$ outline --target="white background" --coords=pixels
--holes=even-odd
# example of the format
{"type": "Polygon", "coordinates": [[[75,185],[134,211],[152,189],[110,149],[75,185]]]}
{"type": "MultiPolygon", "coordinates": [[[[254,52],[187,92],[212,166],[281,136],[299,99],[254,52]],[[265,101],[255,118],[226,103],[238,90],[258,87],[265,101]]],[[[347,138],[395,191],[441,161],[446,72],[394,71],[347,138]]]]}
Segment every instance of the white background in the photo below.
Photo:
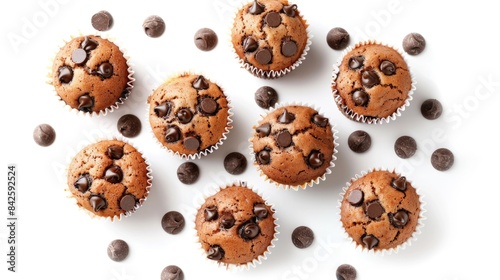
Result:
{"type": "Polygon", "coordinates": [[[358,279],[432,279],[451,280],[495,278],[499,248],[497,225],[499,185],[494,176],[498,175],[497,113],[500,89],[500,75],[498,71],[498,16],[489,0],[450,4],[437,1],[380,0],[376,1],[294,1],[311,26],[312,46],[306,60],[297,70],[279,80],[261,80],[241,69],[231,55],[228,39],[232,10],[240,1],[229,0],[155,1],[40,1],[12,1],[0,11],[2,79],[1,109],[1,178],[6,182],[8,163],[16,163],[18,171],[17,216],[17,273],[7,272],[7,225],[6,183],[0,192],[0,215],[4,221],[0,227],[1,279],[99,279],[110,280],[159,279],[162,269],[168,265],[177,265],[183,269],[186,279],[335,279],[335,270],[341,263],[349,263],[358,270],[358,279]],[[233,176],[224,171],[222,162],[226,154],[233,151],[244,153],[251,162],[247,142],[253,126],[264,111],[254,103],[254,91],[265,84],[278,90],[280,102],[303,102],[319,108],[339,130],[339,144],[336,165],[325,181],[309,189],[297,191],[279,189],[260,178],[251,164],[243,175],[233,176]],[[428,42],[425,51],[417,56],[406,56],[417,83],[413,101],[399,119],[388,124],[370,126],[353,122],[341,115],[334,104],[330,88],[331,68],[343,52],[331,50],[326,43],[326,33],[335,26],[344,27],[351,35],[351,45],[360,40],[374,38],[400,48],[405,35],[411,32],[420,32],[428,42]],[[168,235],[160,226],[161,217],[169,210],[181,211],[189,222],[195,200],[209,189],[233,179],[244,180],[261,192],[275,207],[280,226],[279,238],[266,261],[249,271],[229,272],[212,265],[197,251],[192,224],[188,223],[179,235],[168,235]],[[176,168],[183,161],[168,154],[152,139],[146,116],[146,97],[169,76],[185,69],[202,73],[222,86],[232,101],[235,127],[228,135],[227,141],[214,153],[195,162],[201,167],[201,178],[194,185],[184,185],[176,178],[176,168]],[[116,126],[117,118],[128,113],[139,115],[144,128],[139,136],[128,140],[145,154],[153,169],[153,185],[149,198],[135,214],[117,222],[90,219],[64,195],[64,169],[72,155],[84,146],[100,138],[119,136],[116,126]],[[101,10],[108,10],[114,16],[114,26],[107,34],[128,51],[137,81],[132,95],[119,110],[98,118],[81,117],[65,109],[56,98],[46,79],[51,60],[60,45],[71,35],[95,33],[90,22],[91,16],[101,10]],[[359,251],[343,238],[337,205],[342,186],[356,174],[376,167],[394,168],[409,179],[424,195],[427,219],[418,240],[397,254],[378,256],[359,251]],[[201,27],[210,27],[219,35],[219,44],[212,52],[203,52],[195,48],[193,35],[201,27]],[[430,165],[430,153],[440,147],[447,147],[455,153],[455,165],[447,172],[439,172],[430,165]],[[356,154],[347,147],[347,136],[359,128],[372,134],[372,148],[363,154],[356,154]],[[416,138],[419,149],[414,157],[404,160],[397,157],[393,149],[394,141],[403,134],[416,138]],[[312,228],[316,238],[311,247],[301,250],[292,246],[290,234],[300,224],[312,228]],[[36,145],[32,137],[33,129],[42,122],[52,125],[57,133],[56,141],[49,148],[36,145]],[[155,13],[166,21],[166,32],[159,38],[148,38],[142,30],[142,21],[155,13]],[[121,263],[111,261],[106,254],[107,244],[118,237],[130,245],[130,255],[121,263]],[[432,122],[420,115],[420,105],[427,98],[438,98],[444,106],[444,116],[432,122]]]}

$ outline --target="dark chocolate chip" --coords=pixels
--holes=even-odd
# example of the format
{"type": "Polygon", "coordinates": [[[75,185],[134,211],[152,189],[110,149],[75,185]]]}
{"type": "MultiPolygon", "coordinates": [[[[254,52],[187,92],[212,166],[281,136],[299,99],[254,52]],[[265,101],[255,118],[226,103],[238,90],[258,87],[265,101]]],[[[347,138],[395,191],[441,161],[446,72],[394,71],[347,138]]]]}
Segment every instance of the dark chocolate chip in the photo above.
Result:
{"type": "Polygon", "coordinates": [[[200,101],[200,105],[199,107],[202,113],[209,115],[210,115],[214,114],[217,110],[218,105],[216,101],[213,99],[209,97],[205,97],[200,101]]]}
{"type": "Polygon", "coordinates": [[[353,91],[352,97],[353,101],[356,106],[367,106],[369,102],[370,97],[369,96],[364,90],[360,89],[353,91]]]}
{"type": "Polygon", "coordinates": [[[212,205],[211,206],[207,206],[204,210],[204,215],[205,221],[210,221],[214,220],[218,218],[218,209],[216,206],[212,205]]]}
{"type": "Polygon", "coordinates": [[[171,108],[171,103],[169,102],[165,102],[163,103],[158,105],[154,107],[154,111],[157,116],[162,118],[166,118],[170,114],[171,108]]]}
{"type": "Polygon", "coordinates": [[[294,121],[295,117],[295,115],[291,113],[287,113],[289,112],[285,109],[281,115],[279,116],[278,121],[279,123],[284,124],[288,124],[294,121]]]}
{"type": "Polygon", "coordinates": [[[326,40],[329,47],[335,50],[341,50],[345,48],[348,44],[350,40],[350,36],[348,32],[344,29],[340,27],[337,27],[333,28],[327,33],[326,40]]]}
{"type": "Polygon", "coordinates": [[[395,64],[390,61],[386,60],[383,60],[380,65],[379,68],[381,72],[388,76],[394,75],[396,72],[396,68],[395,64]]]}
{"type": "Polygon", "coordinates": [[[78,190],[83,193],[85,193],[91,185],[92,183],[92,179],[88,173],[87,173],[79,176],[77,180],[74,184],[74,187],[78,190]]]}
{"type": "Polygon", "coordinates": [[[389,217],[391,225],[392,225],[396,228],[402,228],[407,224],[409,220],[409,216],[407,211],[405,210],[399,210],[395,213],[389,213],[389,217]]]}
{"type": "Polygon", "coordinates": [[[347,198],[347,201],[353,206],[358,207],[362,205],[364,198],[364,193],[359,189],[353,189],[349,194],[347,198]]]}
{"type": "Polygon", "coordinates": [[[276,142],[279,147],[284,148],[285,148],[291,145],[292,143],[292,136],[288,130],[281,130],[283,131],[279,131],[276,136],[276,142]]]}
{"type": "Polygon", "coordinates": [[[265,23],[270,27],[278,27],[281,23],[281,15],[277,12],[269,12],[265,17],[265,23]]]}
{"type": "Polygon", "coordinates": [[[218,245],[214,245],[210,247],[207,253],[207,258],[213,260],[220,260],[223,258],[224,258],[225,253],[223,249],[218,245]]]}
{"type": "Polygon", "coordinates": [[[361,81],[364,87],[370,88],[376,85],[380,84],[380,79],[376,71],[372,69],[365,71],[362,72],[362,77],[361,81]]]}
{"type": "Polygon", "coordinates": [[[427,99],[422,103],[421,108],[421,113],[423,117],[429,120],[434,120],[440,117],[442,113],[443,110],[442,105],[437,99],[427,99]]]}
{"type": "Polygon", "coordinates": [[[102,10],[104,11],[98,11],[100,12],[94,14],[91,19],[91,23],[93,27],[94,28],[99,31],[106,31],[110,30],[113,24],[113,19],[111,14],[107,11],[102,10]]]}
{"type": "Polygon", "coordinates": [[[162,18],[156,15],[151,15],[146,18],[143,23],[143,29],[147,36],[154,38],[160,37],[164,32],[165,30],[165,23],[162,18]]]}
{"type": "Polygon", "coordinates": [[[417,144],[415,140],[412,137],[408,136],[401,136],[395,141],[394,148],[395,152],[397,156],[403,159],[406,159],[412,157],[416,152],[417,148],[417,144]]]}
{"type": "Polygon", "coordinates": [[[350,149],[354,152],[359,153],[363,153],[365,152],[370,148],[371,144],[371,136],[366,132],[362,130],[358,130],[351,133],[348,138],[348,145],[350,149]]]}
{"type": "Polygon", "coordinates": [[[343,264],[339,266],[336,271],[336,276],[337,280],[355,280],[357,276],[357,273],[355,269],[352,265],[347,264],[343,264]]]}
{"type": "Polygon", "coordinates": [[[368,217],[374,220],[380,218],[385,211],[385,210],[378,200],[374,200],[374,201],[367,202],[365,206],[365,212],[368,217]]]}
{"type": "Polygon", "coordinates": [[[181,269],[177,266],[173,265],[169,265],[162,270],[161,276],[161,280],[182,280],[184,279],[184,275],[182,269],[181,269]]]}
{"type": "Polygon", "coordinates": [[[85,112],[91,112],[94,105],[94,98],[92,97],[87,93],[79,97],[78,100],[79,105],[78,106],[78,110],[85,112]]]}
{"type": "Polygon", "coordinates": [[[173,143],[178,141],[181,137],[180,131],[178,127],[176,126],[171,126],[167,128],[166,132],[165,139],[167,143],[173,143]]]}
{"type": "Polygon", "coordinates": [[[185,109],[185,108],[179,110],[176,115],[179,120],[180,123],[185,124],[189,123],[192,120],[193,114],[189,109],[185,109]]]}
{"type": "Polygon", "coordinates": [[[162,217],[161,221],[161,225],[164,231],[170,234],[177,234],[182,231],[185,225],[185,219],[183,215],[179,212],[175,211],[170,211],[166,213],[162,217]]]}
{"type": "Polygon", "coordinates": [[[232,227],[235,223],[235,219],[231,213],[225,213],[221,215],[221,222],[220,227],[223,229],[228,229],[232,227]]]}
{"type": "Polygon", "coordinates": [[[136,205],[136,199],[134,195],[130,194],[125,194],[120,200],[120,208],[127,212],[130,211],[134,210],[134,209],[136,205]]]}
{"type": "Polygon", "coordinates": [[[255,93],[255,100],[258,106],[264,109],[269,109],[270,107],[274,107],[274,106],[278,100],[278,95],[275,89],[271,87],[267,86],[261,86],[255,93]]]}
{"type": "Polygon", "coordinates": [[[59,68],[58,73],[58,78],[61,83],[69,83],[72,81],[73,77],[73,71],[71,67],[67,66],[63,66],[59,68]]]}
{"type": "Polygon", "coordinates": [[[207,80],[204,76],[200,75],[194,81],[192,85],[195,89],[202,90],[207,89],[209,88],[209,84],[207,80]]]}
{"type": "Polygon", "coordinates": [[[95,40],[90,38],[91,37],[86,36],[82,42],[81,44],[81,48],[87,52],[89,52],[97,48],[98,44],[99,43],[95,40]]]}
{"type": "Polygon", "coordinates": [[[223,165],[225,170],[229,173],[233,175],[237,175],[241,174],[246,170],[247,164],[247,160],[244,155],[238,152],[232,152],[227,155],[224,159],[223,165]]]}
{"type": "Polygon", "coordinates": [[[240,226],[239,233],[240,236],[245,240],[249,240],[253,239],[259,235],[260,231],[260,227],[255,223],[251,221],[248,221],[240,226]]]}
{"type": "Polygon", "coordinates": [[[319,114],[315,114],[312,119],[312,122],[317,125],[321,127],[325,127],[327,126],[329,122],[328,118],[324,117],[323,116],[319,114]]]}
{"type": "Polygon", "coordinates": [[[200,171],[198,165],[193,162],[183,162],[177,169],[177,176],[179,180],[180,181],[185,184],[192,184],[197,181],[198,177],[199,177],[200,171]]]}
{"type": "Polygon", "coordinates": [[[91,195],[89,199],[89,202],[95,212],[106,209],[107,207],[107,201],[102,196],[98,195],[91,195]]]}
{"type": "Polygon", "coordinates": [[[75,49],[72,53],[72,55],[71,57],[72,61],[76,64],[83,64],[87,59],[87,53],[84,49],[78,48],[79,49],[75,49]]]}
{"type": "Polygon", "coordinates": [[[105,79],[109,78],[113,76],[113,66],[112,64],[108,62],[103,62],[105,63],[100,64],[98,68],[97,73],[105,79]]]}
{"type": "Polygon", "coordinates": [[[266,149],[264,149],[262,150],[256,154],[256,160],[258,164],[264,164],[262,165],[269,164],[271,160],[270,156],[271,157],[270,151],[266,149]]]}
{"type": "Polygon", "coordinates": [[[291,17],[295,17],[297,10],[297,5],[295,4],[291,4],[293,5],[287,5],[283,6],[283,11],[287,16],[291,17]]]}
{"type": "Polygon", "coordinates": [[[313,168],[317,168],[323,165],[324,161],[324,154],[318,151],[313,150],[309,155],[307,158],[307,164],[313,168]]]}
{"type": "Polygon", "coordinates": [[[264,137],[269,135],[271,131],[271,125],[269,123],[265,123],[255,129],[259,136],[260,137],[264,137]]]}
{"type": "Polygon", "coordinates": [[[362,67],[364,63],[364,56],[355,56],[350,58],[348,64],[350,69],[354,69],[352,70],[358,69],[362,67]]]}
{"type": "Polygon", "coordinates": [[[111,242],[108,246],[107,251],[108,257],[112,260],[118,262],[122,261],[128,256],[129,252],[129,248],[128,244],[124,240],[116,239],[111,242]]]}
{"type": "Polygon", "coordinates": [[[218,42],[218,38],[216,34],[212,29],[208,28],[201,28],[195,33],[194,37],[194,41],[197,48],[203,51],[209,51],[215,48],[218,42]]]}
{"type": "Polygon", "coordinates": [[[406,183],[407,183],[405,175],[400,177],[396,179],[393,179],[391,183],[391,186],[400,191],[405,192],[406,190],[406,183]]]}
{"type": "Polygon", "coordinates": [[[33,132],[33,138],[36,143],[41,146],[45,147],[50,146],[54,142],[56,137],[56,133],[52,126],[48,124],[41,124],[37,126],[36,126],[33,132]]]}
{"type": "Polygon", "coordinates": [[[254,205],[253,210],[254,215],[256,216],[258,220],[262,220],[268,217],[268,210],[267,206],[263,203],[258,203],[254,205]]]}
{"type": "Polygon", "coordinates": [[[369,249],[373,249],[375,247],[379,244],[379,239],[374,236],[370,234],[371,235],[366,235],[366,234],[362,236],[361,240],[364,245],[369,249]]]}
{"type": "Polygon", "coordinates": [[[252,52],[258,49],[258,43],[253,37],[249,36],[250,37],[246,37],[243,41],[243,48],[245,52],[252,52]]]}
{"type": "Polygon", "coordinates": [[[454,162],[454,155],[449,149],[443,148],[439,148],[432,153],[431,158],[431,163],[434,168],[439,171],[445,171],[449,169],[453,166],[454,162]]]}
{"type": "Polygon", "coordinates": [[[197,151],[200,146],[200,141],[197,137],[193,136],[189,136],[184,139],[183,143],[186,149],[194,151],[197,151]]]}
{"type": "Polygon", "coordinates": [[[251,6],[249,7],[248,12],[249,13],[255,15],[257,15],[263,12],[265,7],[265,6],[257,2],[259,1],[255,0],[251,6]]]}
{"type": "Polygon", "coordinates": [[[124,154],[123,147],[118,145],[112,145],[108,147],[105,154],[111,159],[121,159],[124,154]]]}
{"type": "Polygon", "coordinates": [[[304,226],[300,226],[296,228],[293,231],[291,236],[292,242],[297,248],[302,249],[309,247],[313,242],[314,240],[314,234],[312,230],[308,227],[304,226]]]}
{"type": "Polygon", "coordinates": [[[258,50],[255,54],[255,59],[256,59],[258,63],[265,65],[271,63],[272,57],[272,52],[268,49],[266,48],[258,50]]]}
{"type": "Polygon", "coordinates": [[[403,48],[408,54],[413,55],[417,55],[419,54],[425,49],[426,43],[425,39],[421,34],[417,33],[410,33],[404,37],[403,42],[403,48]]]}
{"type": "Polygon", "coordinates": [[[116,165],[112,165],[105,170],[104,179],[109,182],[112,183],[120,183],[123,178],[123,173],[122,169],[118,166],[116,165]]]}
{"type": "Polygon", "coordinates": [[[292,40],[288,39],[287,39],[283,41],[281,47],[281,53],[286,57],[290,57],[296,54],[298,50],[298,47],[296,42],[292,40]]]}
{"type": "Polygon", "coordinates": [[[131,137],[136,137],[141,132],[142,126],[140,119],[136,116],[132,114],[127,114],[120,117],[117,123],[117,128],[118,130],[123,136],[133,138],[131,137]]]}

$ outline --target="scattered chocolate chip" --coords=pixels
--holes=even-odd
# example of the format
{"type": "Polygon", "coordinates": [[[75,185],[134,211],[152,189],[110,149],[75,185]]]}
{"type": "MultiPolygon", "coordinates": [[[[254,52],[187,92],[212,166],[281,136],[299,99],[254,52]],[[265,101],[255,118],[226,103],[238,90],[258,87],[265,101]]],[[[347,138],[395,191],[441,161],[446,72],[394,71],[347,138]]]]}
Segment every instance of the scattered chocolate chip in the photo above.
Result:
{"type": "Polygon", "coordinates": [[[295,4],[291,4],[293,5],[287,5],[283,6],[283,11],[287,16],[291,17],[295,17],[297,10],[297,5],[295,4]]]}
{"type": "Polygon", "coordinates": [[[431,163],[434,168],[439,171],[445,171],[449,169],[453,166],[454,162],[454,155],[449,149],[443,148],[439,148],[432,153],[431,158],[431,163]]]}
{"type": "Polygon", "coordinates": [[[255,223],[251,221],[249,221],[241,225],[239,231],[239,235],[245,240],[249,240],[253,239],[259,235],[260,231],[260,230],[259,226],[255,223]]]}
{"type": "Polygon", "coordinates": [[[254,215],[256,216],[258,220],[262,220],[266,218],[267,218],[268,214],[268,210],[265,204],[261,203],[258,203],[254,205],[253,210],[254,215]]]}
{"type": "Polygon", "coordinates": [[[113,24],[113,19],[111,14],[107,11],[102,10],[96,13],[92,16],[91,21],[93,28],[99,31],[106,31],[110,30],[113,24]]]}
{"type": "Polygon", "coordinates": [[[122,261],[128,256],[129,252],[129,248],[128,243],[123,240],[119,239],[115,239],[117,240],[114,240],[108,245],[107,250],[108,257],[112,260],[118,262],[122,261]]]}
{"type": "Polygon", "coordinates": [[[67,66],[63,66],[58,69],[58,78],[61,83],[69,83],[72,81],[73,77],[73,71],[71,67],[67,66]]]}
{"type": "Polygon", "coordinates": [[[136,137],[141,131],[142,125],[140,119],[136,116],[132,114],[127,114],[120,117],[117,123],[117,128],[118,130],[123,136],[133,138],[131,137],[136,137]]]}
{"type": "Polygon", "coordinates": [[[103,62],[105,63],[100,64],[98,68],[96,73],[105,79],[109,78],[113,76],[113,66],[112,64],[108,62],[103,62]]]}
{"type": "Polygon", "coordinates": [[[400,177],[396,179],[393,179],[391,183],[391,186],[398,190],[403,192],[406,191],[406,183],[407,183],[405,175],[400,177]]]}
{"type": "Polygon", "coordinates": [[[395,213],[389,213],[390,224],[397,228],[402,228],[407,224],[409,220],[409,216],[406,210],[399,210],[395,213]]]}
{"type": "Polygon", "coordinates": [[[127,212],[130,211],[134,210],[134,209],[136,205],[136,199],[134,195],[130,194],[125,194],[120,200],[120,208],[127,212]]]}
{"type": "Polygon", "coordinates": [[[376,71],[372,69],[365,71],[362,72],[362,77],[361,81],[364,87],[370,88],[376,85],[380,84],[380,79],[376,71]]]}
{"type": "Polygon", "coordinates": [[[193,113],[188,109],[184,108],[179,110],[176,115],[179,120],[180,123],[185,124],[189,123],[191,120],[193,116],[193,113]]]}
{"type": "Polygon", "coordinates": [[[225,257],[224,256],[225,253],[223,249],[218,245],[214,245],[210,247],[207,253],[207,258],[211,259],[212,260],[220,260],[225,257]]]}
{"type": "Polygon", "coordinates": [[[201,99],[199,109],[200,107],[201,112],[205,114],[210,115],[214,114],[217,110],[218,105],[216,101],[213,99],[209,97],[204,97],[206,98],[201,99]]]}
{"type": "Polygon", "coordinates": [[[369,102],[370,97],[369,96],[364,90],[360,89],[353,91],[352,97],[353,101],[356,106],[367,106],[369,102]]]}
{"type": "Polygon", "coordinates": [[[51,125],[47,124],[41,124],[37,126],[36,126],[33,132],[33,138],[36,143],[41,146],[46,147],[51,145],[55,141],[56,135],[55,131],[51,125]]]}
{"type": "Polygon", "coordinates": [[[109,182],[112,183],[120,183],[123,177],[123,173],[122,169],[118,166],[116,165],[112,165],[105,170],[104,179],[109,182]]]}
{"type": "Polygon", "coordinates": [[[267,86],[261,86],[255,93],[255,101],[259,107],[260,107],[264,109],[269,109],[270,107],[274,107],[274,106],[278,100],[278,95],[275,89],[271,87],[267,86]]]}
{"type": "Polygon", "coordinates": [[[417,144],[415,140],[412,137],[408,136],[401,136],[395,141],[394,148],[395,152],[397,156],[403,159],[406,159],[412,157],[416,152],[417,148],[417,144]]]}
{"type": "Polygon", "coordinates": [[[285,109],[278,119],[278,122],[282,124],[288,124],[294,121],[295,117],[294,114],[290,113],[285,109]]]}
{"type": "Polygon", "coordinates": [[[228,229],[232,227],[233,227],[234,223],[235,223],[235,219],[231,213],[223,213],[221,217],[221,225],[220,225],[222,229],[228,229]]]}
{"type": "Polygon", "coordinates": [[[171,126],[167,128],[166,133],[165,139],[167,143],[173,143],[179,140],[180,138],[181,137],[179,128],[176,126],[171,126]]]}
{"type": "Polygon", "coordinates": [[[195,33],[194,37],[194,41],[197,48],[203,51],[209,51],[215,48],[218,42],[218,38],[216,34],[212,29],[208,28],[201,28],[195,33]]]}
{"type": "Polygon", "coordinates": [[[333,28],[327,33],[326,40],[329,47],[335,50],[341,50],[345,48],[348,44],[350,40],[350,36],[348,32],[344,29],[340,27],[337,27],[333,28]]]}
{"type": "Polygon", "coordinates": [[[266,48],[258,50],[255,54],[255,59],[256,59],[258,63],[265,65],[271,63],[272,57],[272,52],[268,49],[266,48]]]}
{"type": "Polygon", "coordinates": [[[281,23],[281,17],[279,13],[277,12],[269,12],[265,17],[265,23],[270,27],[278,27],[281,23]]]}
{"type": "Polygon", "coordinates": [[[209,88],[209,84],[207,80],[204,76],[200,75],[194,81],[192,85],[195,89],[200,90],[208,89],[209,88]]]}
{"type": "Polygon", "coordinates": [[[343,264],[339,266],[336,271],[336,276],[337,280],[355,280],[357,276],[357,273],[355,269],[352,265],[347,264],[343,264]]]}
{"type": "Polygon", "coordinates": [[[253,37],[249,36],[243,40],[243,48],[245,52],[252,52],[258,49],[258,43],[253,37]]]}
{"type": "Polygon", "coordinates": [[[313,168],[317,168],[323,165],[324,161],[324,154],[318,151],[313,150],[309,155],[307,158],[307,164],[313,168]]]}
{"type": "Polygon", "coordinates": [[[353,206],[358,207],[362,205],[364,198],[364,194],[361,190],[357,189],[353,189],[349,194],[347,198],[347,201],[353,206]]]}
{"type": "Polygon", "coordinates": [[[285,148],[291,145],[292,143],[292,136],[288,130],[281,130],[283,131],[279,131],[276,135],[276,142],[279,147],[284,148],[285,148]]]}
{"type": "Polygon", "coordinates": [[[365,58],[363,57],[365,56],[355,56],[350,58],[348,64],[350,69],[354,70],[357,69],[361,68],[363,66],[365,58]]]}
{"type": "Polygon", "coordinates": [[[89,199],[89,202],[95,212],[106,209],[107,207],[107,202],[104,198],[99,195],[91,195],[89,199]]]}
{"type": "Polygon", "coordinates": [[[395,64],[390,61],[386,60],[383,60],[380,65],[379,67],[380,71],[382,71],[385,75],[390,76],[395,74],[396,72],[396,68],[395,64]]]}
{"type": "Polygon", "coordinates": [[[323,116],[319,114],[315,114],[312,119],[312,122],[317,125],[321,127],[325,127],[327,126],[329,122],[328,118],[324,117],[323,116]]]}
{"type": "Polygon", "coordinates": [[[248,13],[255,15],[257,15],[263,12],[265,7],[265,6],[257,2],[259,1],[255,0],[248,10],[248,13]]]}
{"type": "Polygon", "coordinates": [[[177,266],[173,265],[169,265],[162,270],[161,276],[161,280],[182,280],[184,279],[184,275],[182,270],[177,266]]]}
{"type": "Polygon", "coordinates": [[[436,99],[427,99],[422,103],[421,108],[421,113],[423,117],[429,120],[434,120],[440,117],[442,113],[443,107],[442,109],[442,104],[436,99]]]}
{"type": "Polygon", "coordinates": [[[73,51],[72,54],[71,58],[74,63],[80,65],[78,64],[83,64],[87,59],[87,53],[84,49],[78,48],[73,51]]]}
{"type": "Polygon", "coordinates": [[[79,97],[78,100],[79,105],[78,106],[78,110],[85,112],[91,112],[94,105],[94,98],[92,97],[87,93],[79,97]]]}
{"type": "Polygon", "coordinates": [[[371,249],[377,246],[379,242],[379,241],[375,236],[371,235],[366,235],[366,234],[362,236],[362,243],[369,249],[371,249]]]}
{"type": "Polygon", "coordinates": [[[365,212],[368,217],[374,220],[380,218],[385,211],[385,210],[378,200],[374,200],[374,201],[367,202],[365,206],[365,212]]]}
{"type": "Polygon", "coordinates": [[[259,137],[264,137],[269,135],[271,131],[271,125],[269,123],[265,123],[255,129],[256,131],[259,135],[259,137]]]}
{"type": "Polygon", "coordinates": [[[163,103],[158,105],[154,107],[154,111],[157,116],[163,118],[167,118],[170,113],[171,109],[171,105],[170,102],[165,102],[163,103]]]}
{"type": "Polygon", "coordinates": [[[74,184],[74,187],[81,192],[84,193],[87,191],[90,186],[92,182],[92,179],[88,173],[87,173],[79,176],[77,180],[74,184]]]}
{"type": "Polygon", "coordinates": [[[165,30],[165,23],[162,18],[156,15],[151,15],[145,19],[142,26],[147,36],[154,38],[160,37],[163,34],[165,30]]]}
{"type": "Polygon", "coordinates": [[[296,228],[293,231],[291,236],[292,242],[297,248],[302,249],[309,247],[313,242],[314,240],[314,234],[312,230],[308,227],[304,226],[300,226],[296,228]]]}
{"type": "Polygon", "coordinates": [[[177,234],[182,231],[185,225],[185,219],[183,215],[179,212],[175,211],[170,211],[166,213],[162,217],[161,221],[161,225],[164,231],[170,234],[177,234]]]}
{"type": "Polygon", "coordinates": [[[403,42],[403,48],[408,54],[413,55],[417,55],[419,54],[425,49],[426,43],[425,39],[421,34],[417,33],[410,33],[404,37],[403,42]]]}
{"type": "Polygon", "coordinates": [[[298,47],[296,42],[292,40],[288,39],[284,39],[281,46],[281,53],[286,57],[290,57],[296,54],[298,50],[298,47]]]}
{"type": "Polygon", "coordinates": [[[185,184],[192,184],[197,181],[198,177],[199,177],[200,171],[198,165],[193,162],[183,162],[177,169],[177,176],[180,181],[185,184]]]}
{"type": "Polygon", "coordinates": [[[204,215],[205,221],[210,221],[214,220],[218,218],[218,210],[216,206],[212,205],[211,206],[207,206],[204,210],[204,215]]]}
{"type": "Polygon", "coordinates": [[[262,150],[256,154],[256,160],[258,164],[264,164],[262,165],[269,164],[271,160],[270,156],[270,151],[266,149],[264,149],[262,150]]]}
{"type": "Polygon", "coordinates": [[[123,154],[124,154],[123,147],[118,145],[112,145],[108,147],[105,153],[110,159],[118,159],[122,158],[123,154]]]}
{"type": "Polygon", "coordinates": [[[184,139],[183,143],[186,149],[194,151],[197,151],[200,146],[200,141],[197,137],[193,136],[189,136],[184,139]]]}
{"type": "Polygon", "coordinates": [[[230,152],[224,159],[223,166],[227,172],[233,175],[237,175],[242,174],[245,170],[247,166],[247,160],[244,155],[238,152],[230,152]]]}
{"type": "Polygon", "coordinates": [[[350,149],[354,152],[359,153],[363,153],[367,151],[371,146],[371,136],[366,132],[362,130],[358,130],[351,133],[348,138],[348,145],[350,149]]]}

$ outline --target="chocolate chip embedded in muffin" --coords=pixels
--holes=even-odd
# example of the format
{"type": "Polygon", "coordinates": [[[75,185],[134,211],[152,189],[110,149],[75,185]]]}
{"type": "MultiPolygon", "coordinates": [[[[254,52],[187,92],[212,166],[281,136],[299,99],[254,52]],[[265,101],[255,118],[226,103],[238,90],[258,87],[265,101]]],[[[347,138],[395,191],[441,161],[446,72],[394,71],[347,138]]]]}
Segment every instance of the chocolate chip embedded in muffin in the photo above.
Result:
{"type": "Polygon", "coordinates": [[[143,23],[143,29],[147,36],[154,38],[160,37],[164,32],[165,30],[165,23],[163,19],[159,16],[155,15],[151,15],[146,18],[143,23]]]}
{"type": "Polygon", "coordinates": [[[309,247],[313,242],[314,240],[314,234],[312,230],[309,227],[305,226],[300,226],[296,228],[295,228],[291,236],[292,242],[297,248],[302,249],[309,247]]]}
{"type": "Polygon", "coordinates": [[[111,260],[118,262],[122,261],[128,256],[129,252],[129,247],[126,241],[119,239],[115,239],[117,240],[114,240],[108,245],[107,252],[108,255],[111,260]]]}
{"type": "Polygon", "coordinates": [[[53,127],[48,124],[41,124],[37,126],[36,126],[33,132],[33,138],[36,143],[41,146],[46,147],[52,145],[55,140],[56,136],[55,129],[54,131],[53,127]]]}
{"type": "Polygon", "coordinates": [[[445,148],[439,148],[432,153],[431,158],[431,163],[434,168],[439,171],[445,171],[449,169],[453,166],[454,162],[454,155],[449,149],[445,148]]]}
{"type": "Polygon", "coordinates": [[[421,53],[425,49],[426,43],[425,39],[421,34],[413,32],[406,35],[403,40],[403,48],[408,54],[413,55],[417,55],[421,53]]]}
{"type": "Polygon", "coordinates": [[[334,27],[336,28],[333,28],[327,33],[326,40],[329,47],[335,50],[341,50],[348,46],[350,40],[350,36],[348,32],[343,28],[339,27],[334,27]]]}
{"type": "Polygon", "coordinates": [[[405,135],[400,137],[395,141],[394,148],[396,155],[401,158],[406,159],[412,157],[416,152],[417,148],[417,144],[414,138],[405,135]]]}
{"type": "Polygon", "coordinates": [[[175,211],[169,211],[163,215],[161,222],[161,225],[165,232],[169,233],[170,234],[177,234],[183,230],[185,223],[185,219],[183,215],[179,212],[175,211]]]}
{"type": "Polygon", "coordinates": [[[136,116],[132,114],[126,114],[119,118],[118,122],[117,123],[117,128],[118,130],[123,136],[133,138],[131,137],[136,137],[141,131],[142,126],[141,123],[140,119],[136,116]]]}
{"type": "Polygon", "coordinates": [[[215,48],[218,42],[218,38],[217,35],[212,29],[208,28],[201,28],[195,33],[194,37],[194,41],[197,48],[203,51],[209,51],[215,48]]]}

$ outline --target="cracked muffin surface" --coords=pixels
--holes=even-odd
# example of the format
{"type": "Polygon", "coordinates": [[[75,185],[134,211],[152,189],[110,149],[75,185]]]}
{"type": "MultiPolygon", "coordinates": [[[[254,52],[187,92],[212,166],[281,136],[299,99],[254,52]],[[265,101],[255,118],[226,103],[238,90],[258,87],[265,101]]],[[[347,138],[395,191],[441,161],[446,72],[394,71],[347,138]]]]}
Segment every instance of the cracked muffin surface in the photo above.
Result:
{"type": "Polygon", "coordinates": [[[412,184],[404,177],[394,172],[384,171],[372,171],[353,181],[347,189],[341,202],[340,209],[341,221],[345,230],[355,243],[369,250],[379,250],[395,248],[404,243],[415,233],[421,209],[420,198],[412,184]]]}

